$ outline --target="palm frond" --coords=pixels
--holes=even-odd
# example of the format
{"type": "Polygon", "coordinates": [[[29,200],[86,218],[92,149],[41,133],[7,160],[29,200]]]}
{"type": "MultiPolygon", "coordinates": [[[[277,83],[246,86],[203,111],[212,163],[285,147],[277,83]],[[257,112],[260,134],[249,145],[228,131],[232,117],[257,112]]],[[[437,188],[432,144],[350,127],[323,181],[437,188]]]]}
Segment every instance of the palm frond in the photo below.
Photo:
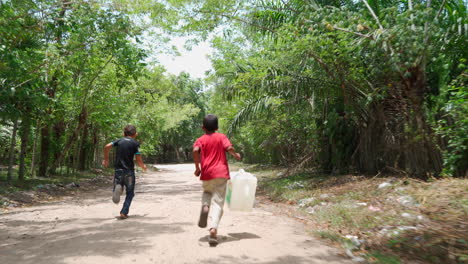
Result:
{"type": "Polygon", "coordinates": [[[244,124],[258,115],[270,111],[273,105],[273,101],[275,98],[267,95],[254,100],[249,101],[246,106],[237,113],[232,121],[229,126],[227,134],[231,135],[244,124]]]}

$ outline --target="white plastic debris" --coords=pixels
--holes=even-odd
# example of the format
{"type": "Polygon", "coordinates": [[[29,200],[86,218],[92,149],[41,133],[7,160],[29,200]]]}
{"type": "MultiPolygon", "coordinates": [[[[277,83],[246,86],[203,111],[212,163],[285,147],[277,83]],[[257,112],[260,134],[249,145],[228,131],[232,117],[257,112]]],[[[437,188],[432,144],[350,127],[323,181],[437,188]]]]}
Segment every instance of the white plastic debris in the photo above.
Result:
{"type": "Polygon", "coordinates": [[[351,259],[351,260],[355,262],[362,263],[366,261],[363,257],[357,256],[354,255],[350,249],[346,249],[345,251],[347,256],[348,255],[351,259]]]}
{"type": "Polygon", "coordinates": [[[346,235],[345,238],[346,238],[352,242],[352,243],[355,247],[359,247],[362,244],[363,240],[358,240],[360,239],[356,236],[350,235],[346,235]]]}
{"type": "Polygon", "coordinates": [[[313,197],[308,198],[302,199],[298,201],[298,205],[301,209],[302,208],[313,202],[316,199],[313,197]]]}
{"type": "Polygon", "coordinates": [[[416,206],[420,205],[414,200],[414,198],[408,195],[404,195],[397,198],[397,201],[402,205],[408,207],[416,206]]]}
{"type": "Polygon", "coordinates": [[[405,218],[413,218],[413,216],[411,214],[407,213],[402,213],[401,216],[405,218]]]}
{"type": "Polygon", "coordinates": [[[288,189],[291,190],[304,188],[304,184],[300,182],[295,182],[293,183],[292,183],[285,187],[288,189]]]}
{"type": "Polygon", "coordinates": [[[380,189],[385,188],[391,186],[391,183],[387,182],[386,182],[379,184],[378,188],[380,189]]]}
{"type": "Polygon", "coordinates": [[[314,206],[312,207],[308,207],[306,208],[306,212],[310,214],[314,214],[316,211],[318,207],[319,206],[314,206]]]}
{"type": "Polygon", "coordinates": [[[419,228],[412,226],[401,226],[391,232],[391,235],[397,236],[397,234],[398,236],[401,232],[411,230],[416,230],[419,228]]]}
{"type": "Polygon", "coordinates": [[[384,228],[382,229],[378,232],[380,235],[387,235],[389,231],[388,228],[384,228]]]}
{"type": "Polygon", "coordinates": [[[351,250],[350,249],[346,249],[345,251],[346,255],[348,255],[350,258],[354,258],[355,257],[351,250]]]}
{"type": "Polygon", "coordinates": [[[414,226],[402,226],[398,227],[398,230],[404,231],[409,230],[417,230],[418,228],[414,226]]]}
{"type": "Polygon", "coordinates": [[[356,256],[352,258],[352,261],[360,263],[362,263],[366,262],[366,259],[362,257],[356,257],[356,256]]]}

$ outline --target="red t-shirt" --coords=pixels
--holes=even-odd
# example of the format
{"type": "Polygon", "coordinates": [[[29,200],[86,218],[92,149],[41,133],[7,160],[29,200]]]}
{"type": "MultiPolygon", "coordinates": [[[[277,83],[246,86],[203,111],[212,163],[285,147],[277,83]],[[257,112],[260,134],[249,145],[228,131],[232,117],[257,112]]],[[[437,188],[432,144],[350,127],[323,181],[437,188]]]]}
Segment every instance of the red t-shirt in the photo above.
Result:
{"type": "Polygon", "coordinates": [[[199,147],[201,154],[201,180],[209,180],[217,178],[224,178],[229,179],[229,170],[226,156],[226,152],[228,148],[232,145],[228,138],[224,134],[220,133],[213,133],[209,134],[206,134],[197,139],[192,147],[199,147]]]}

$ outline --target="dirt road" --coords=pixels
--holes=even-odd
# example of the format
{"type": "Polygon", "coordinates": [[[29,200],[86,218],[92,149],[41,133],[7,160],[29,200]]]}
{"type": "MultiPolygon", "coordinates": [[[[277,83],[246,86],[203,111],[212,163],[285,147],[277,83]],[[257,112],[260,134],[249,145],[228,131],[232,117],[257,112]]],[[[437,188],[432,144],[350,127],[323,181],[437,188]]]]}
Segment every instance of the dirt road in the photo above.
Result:
{"type": "Polygon", "coordinates": [[[49,204],[14,210],[0,215],[0,264],[19,263],[49,264],[60,263],[95,263],[99,264],[112,263],[218,263],[263,263],[352,263],[338,254],[336,250],[327,246],[307,235],[302,224],[283,216],[274,215],[266,210],[266,205],[259,204],[251,213],[230,212],[226,210],[220,225],[220,244],[214,248],[210,248],[207,242],[207,230],[198,228],[196,224],[200,206],[201,184],[193,175],[193,165],[160,165],[161,171],[144,174],[137,179],[136,194],[130,210],[130,218],[125,220],[114,219],[122,206],[111,203],[111,187],[96,192],[49,204]]]}

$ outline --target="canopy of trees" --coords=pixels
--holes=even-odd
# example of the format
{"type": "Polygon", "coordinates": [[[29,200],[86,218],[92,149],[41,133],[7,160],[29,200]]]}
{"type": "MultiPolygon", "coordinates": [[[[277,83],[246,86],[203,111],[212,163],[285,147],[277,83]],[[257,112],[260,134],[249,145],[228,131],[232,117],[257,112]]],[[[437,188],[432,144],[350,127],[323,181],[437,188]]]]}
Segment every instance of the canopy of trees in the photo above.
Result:
{"type": "Polygon", "coordinates": [[[0,114],[2,161],[9,161],[10,168],[7,178],[12,179],[12,164],[19,163],[19,178],[23,179],[27,175],[49,176],[70,168],[82,170],[100,166],[102,147],[107,141],[121,136],[123,126],[130,122],[138,127],[144,152],[149,155],[155,154],[169,142],[174,142],[178,148],[192,139],[191,120],[202,112],[201,82],[191,79],[185,74],[178,76],[168,76],[161,67],[144,64],[147,53],[140,40],[145,26],[138,22],[138,17],[118,9],[111,3],[92,1],[46,1],[27,0],[23,1],[0,1],[0,114]],[[173,131],[173,135],[185,134],[184,142],[178,142],[177,136],[169,137],[167,131],[173,131]],[[187,129],[179,128],[183,123],[187,129]]]}
{"type": "Polygon", "coordinates": [[[131,123],[137,126],[145,153],[162,161],[187,160],[192,141],[200,134],[199,123],[204,114],[211,112],[220,116],[222,132],[228,132],[243,153],[247,162],[277,164],[297,167],[314,166],[328,173],[354,173],[403,172],[421,178],[444,175],[465,175],[468,166],[467,75],[467,3],[462,0],[341,0],[333,1],[311,0],[281,0],[246,1],[210,0],[196,1],[182,0],[160,1],[26,0],[20,1],[0,0],[0,141],[2,162],[9,165],[9,180],[13,175],[12,165],[18,164],[18,177],[50,176],[71,168],[81,170],[100,166],[102,144],[118,136],[124,124],[131,123]],[[203,82],[183,73],[178,76],[167,75],[162,67],[148,61],[151,45],[161,45],[163,39],[153,43],[143,40],[148,31],[182,35],[191,34],[197,40],[210,38],[216,51],[212,56],[213,70],[203,82]]]}
{"type": "Polygon", "coordinates": [[[299,166],[319,166],[324,172],[339,173],[353,172],[371,174],[382,172],[402,172],[421,178],[444,175],[465,175],[467,167],[467,105],[466,70],[468,28],[466,19],[467,3],[461,0],[443,1],[417,0],[305,1],[301,0],[273,1],[208,1],[189,10],[197,16],[185,15],[187,24],[193,25],[195,31],[203,31],[203,26],[197,27],[203,20],[212,26],[219,24],[224,25],[224,36],[213,40],[217,51],[213,59],[215,72],[211,77],[215,87],[212,107],[227,119],[226,128],[241,143],[248,161],[299,166]]]}

